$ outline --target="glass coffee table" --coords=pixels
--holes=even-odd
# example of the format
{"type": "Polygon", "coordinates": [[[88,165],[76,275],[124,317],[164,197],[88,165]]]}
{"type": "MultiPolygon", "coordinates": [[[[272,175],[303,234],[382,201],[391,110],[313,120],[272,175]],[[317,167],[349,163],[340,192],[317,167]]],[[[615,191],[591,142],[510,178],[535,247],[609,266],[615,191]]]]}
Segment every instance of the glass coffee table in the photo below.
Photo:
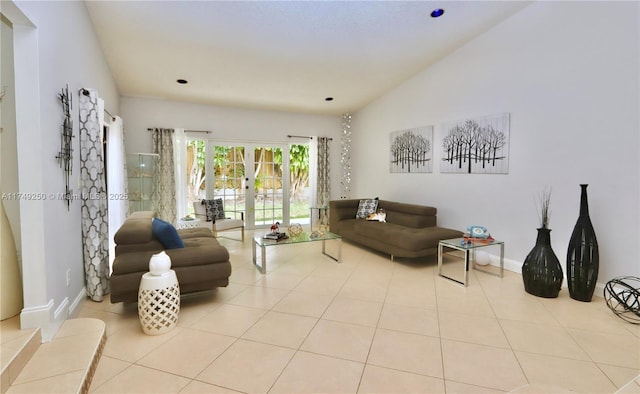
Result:
{"type": "Polygon", "coordinates": [[[465,242],[465,238],[454,238],[456,239],[440,240],[438,247],[438,275],[458,283],[466,287],[468,284],[468,273],[470,266],[470,261],[473,265],[473,269],[493,275],[503,277],[504,265],[504,241],[493,240],[489,242],[465,242]],[[462,281],[458,279],[443,274],[443,248],[448,248],[464,252],[464,275],[462,281]],[[494,273],[487,270],[477,269],[475,262],[475,254],[476,250],[482,248],[492,246],[500,246],[500,252],[499,273],[494,273]],[[473,254],[472,258],[470,260],[470,254],[473,254]]]}
{"type": "Polygon", "coordinates": [[[267,262],[266,253],[266,248],[276,246],[296,244],[322,241],[322,254],[323,254],[340,263],[341,261],[341,257],[342,237],[336,234],[330,232],[326,232],[314,238],[310,232],[304,232],[296,237],[290,236],[286,239],[277,241],[263,238],[263,234],[254,236],[252,246],[252,250],[253,262],[260,273],[265,274],[267,262]],[[332,256],[326,252],[326,241],[337,241],[337,256],[332,256]],[[257,261],[257,250],[260,246],[260,265],[257,261]]]}

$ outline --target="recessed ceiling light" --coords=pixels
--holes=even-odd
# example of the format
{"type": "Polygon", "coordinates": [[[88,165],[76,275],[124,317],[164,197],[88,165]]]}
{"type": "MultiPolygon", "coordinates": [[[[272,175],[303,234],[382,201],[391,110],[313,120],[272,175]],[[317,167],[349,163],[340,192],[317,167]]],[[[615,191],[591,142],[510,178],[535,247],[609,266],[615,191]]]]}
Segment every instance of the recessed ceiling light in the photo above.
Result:
{"type": "Polygon", "coordinates": [[[177,79],[176,82],[180,84],[187,84],[188,82],[187,80],[183,79],[177,79]]]}
{"type": "Polygon", "coordinates": [[[434,10],[433,10],[430,15],[434,18],[437,18],[443,15],[444,13],[444,9],[439,8],[434,10]]]}
{"type": "Polygon", "coordinates": [[[332,97],[327,97],[326,96],[325,101],[332,101],[335,99],[332,97]]]}

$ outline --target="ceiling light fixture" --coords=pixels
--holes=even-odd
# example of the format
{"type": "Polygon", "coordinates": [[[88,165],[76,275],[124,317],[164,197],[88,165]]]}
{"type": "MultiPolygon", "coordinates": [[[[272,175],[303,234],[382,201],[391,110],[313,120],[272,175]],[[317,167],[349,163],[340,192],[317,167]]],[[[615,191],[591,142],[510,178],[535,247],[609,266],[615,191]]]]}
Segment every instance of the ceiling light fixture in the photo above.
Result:
{"type": "Polygon", "coordinates": [[[326,96],[325,101],[330,102],[328,101],[332,101],[335,99],[332,97],[327,97],[326,96]]]}
{"type": "Polygon", "coordinates": [[[176,82],[180,84],[187,84],[188,82],[187,80],[183,79],[177,79],[176,82]]]}
{"type": "Polygon", "coordinates": [[[434,9],[430,14],[432,18],[437,18],[443,15],[444,13],[444,9],[440,8],[436,9],[434,9]]]}

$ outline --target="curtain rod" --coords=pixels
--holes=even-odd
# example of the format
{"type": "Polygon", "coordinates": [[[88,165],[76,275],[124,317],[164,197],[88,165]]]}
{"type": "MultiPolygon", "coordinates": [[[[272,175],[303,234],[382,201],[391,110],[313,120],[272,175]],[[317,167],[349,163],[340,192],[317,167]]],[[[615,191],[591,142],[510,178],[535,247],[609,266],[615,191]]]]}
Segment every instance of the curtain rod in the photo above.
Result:
{"type": "MultiPolygon", "coordinates": [[[[90,96],[90,92],[86,89],[85,88],[81,88],[80,90],[81,94],[88,97],[90,96]]],[[[103,108],[103,111],[108,115],[115,121],[115,116],[110,113],[106,108],[103,108]]]]}
{"type": "MultiPolygon", "coordinates": [[[[202,130],[186,130],[185,128],[184,132],[195,133],[207,133],[207,134],[211,133],[210,131],[202,130]]],[[[147,131],[154,131],[154,128],[147,128],[147,131]]]]}
{"type": "MultiPolygon", "coordinates": [[[[304,138],[313,139],[313,137],[307,136],[291,135],[287,135],[288,138],[304,138]]],[[[333,140],[333,138],[328,138],[328,140],[333,140]]]]}
{"type": "Polygon", "coordinates": [[[115,122],[115,116],[114,116],[105,108],[103,109],[105,113],[111,117],[113,121],[114,120],[115,122]]]}

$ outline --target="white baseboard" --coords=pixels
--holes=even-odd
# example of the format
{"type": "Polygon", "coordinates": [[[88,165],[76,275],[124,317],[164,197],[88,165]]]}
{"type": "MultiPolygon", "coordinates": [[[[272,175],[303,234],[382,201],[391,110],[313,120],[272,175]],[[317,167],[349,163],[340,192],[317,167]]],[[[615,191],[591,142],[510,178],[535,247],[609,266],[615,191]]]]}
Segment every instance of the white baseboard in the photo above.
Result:
{"type": "Polygon", "coordinates": [[[64,322],[72,315],[77,315],[78,311],[77,309],[86,296],[86,289],[83,287],[70,305],[69,298],[64,298],[58,307],[54,309],[54,301],[50,300],[46,305],[35,307],[23,308],[20,315],[20,320],[21,328],[40,328],[43,343],[51,341],[64,322]]]}
{"type": "Polygon", "coordinates": [[[85,300],[87,296],[86,288],[84,287],[83,287],[71,304],[69,308],[69,311],[68,316],[72,316],[76,317],[79,312],[78,307],[81,303],[81,302],[85,300]]]}
{"type": "Polygon", "coordinates": [[[53,336],[50,323],[53,317],[53,309],[54,303],[52,299],[45,305],[34,307],[23,308],[20,315],[20,320],[21,328],[25,329],[28,328],[40,328],[41,334],[42,342],[49,342],[53,336]]]}

